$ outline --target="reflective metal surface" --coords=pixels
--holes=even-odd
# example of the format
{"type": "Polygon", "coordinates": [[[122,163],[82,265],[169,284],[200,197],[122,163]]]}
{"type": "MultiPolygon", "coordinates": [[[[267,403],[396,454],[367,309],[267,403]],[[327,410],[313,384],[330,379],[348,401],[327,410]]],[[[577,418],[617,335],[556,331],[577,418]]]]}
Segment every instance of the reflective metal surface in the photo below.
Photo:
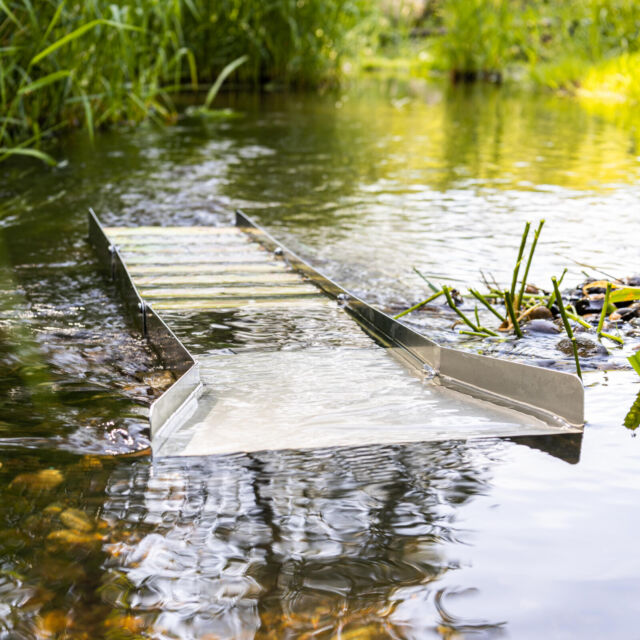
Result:
{"type": "Polygon", "coordinates": [[[305,261],[282,245],[244,213],[236,211],[236,225],[247,230],[256,240],[279,255],[295,269],[303,273],[325,292],[343,302],[345,307],[372,336],[387,345],[401,347],[408,358],[428,367],[443,385],[491,402],[516,409],[557,425],[564,424],[580,428],[584,423],[584,388],[581,381],[575,375],[491,357],[472,354],[442,347],[351,294],[316,270],[305,261]]]}
{"type": "Polygon", "coordinates": [[[178,380],[153,402],[149,410],[152,437],[164,427],[170,428],[172,424],[190,413],[202,388],[197,363],[186,348],[151,307],[143,301],[117,249],[108,239],[95,213],[89,210],[89,240],[96,250],[102,269],[115,283],[130,316],[138,330],[143,333],[163,361],[164,365],[177,376],[178,380]]]}

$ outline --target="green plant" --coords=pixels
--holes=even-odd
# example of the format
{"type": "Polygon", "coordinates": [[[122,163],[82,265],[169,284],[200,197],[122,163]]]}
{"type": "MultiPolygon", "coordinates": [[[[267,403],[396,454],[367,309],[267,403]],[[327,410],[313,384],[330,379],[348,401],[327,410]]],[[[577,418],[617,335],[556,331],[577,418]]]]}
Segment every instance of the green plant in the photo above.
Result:
{"type": "Polygon", "coordinates": [[[118,123],[135,123],[150,117],[157,122],[173,122],[178,114],[172,97],[176,92],[196,91],[213,83],[206,101],[209,107],[223,80],[233,73],[242,82],[260,83],[268,81],[299,84],[315,84],[338,73],[342,56],[348,49],[354,28],[370,6],[371,0],[277,0],[267,3],[257,0],[122,0],[116,3],[105,0],[93,0],[72,4],[66,0],[0,0],[0,160],[13,155],[31,156],[53,163],[53,159],[38,149],[43,139],[69,127],[84,125],[92,138],[96,129],[118,123]]]}

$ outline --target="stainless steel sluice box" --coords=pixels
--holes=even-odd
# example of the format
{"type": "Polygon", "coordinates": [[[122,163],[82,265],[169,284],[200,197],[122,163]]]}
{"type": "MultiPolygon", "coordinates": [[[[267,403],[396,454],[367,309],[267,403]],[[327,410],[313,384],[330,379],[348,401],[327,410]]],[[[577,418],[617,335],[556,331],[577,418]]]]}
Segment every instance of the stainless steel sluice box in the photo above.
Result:
{"type": "Polygon", "coordinates": [[[151,405],[150,416],[153,455],[197,455],[284,448],[302,448],[429,440],[580,434],[584,423],[584,387],[576,375],[443,347],[352,295],[281,244],[242,212],[236,212],[236,227],[168,227],[104,228],[91,210],[89,217],[89,236],[105,273],[115,281],[130,316],[178,380],[151,405]],[[268,313],[285,305],[290,312],[329,308],[332,315],[347,314],[371,340],[357,349],[319,346],[285,352],[267,348],[262,352],[229,354],[191,353],[158,313],[185,318],[191,313],[215,314],[222,309],[240,313],[268,313]]]}

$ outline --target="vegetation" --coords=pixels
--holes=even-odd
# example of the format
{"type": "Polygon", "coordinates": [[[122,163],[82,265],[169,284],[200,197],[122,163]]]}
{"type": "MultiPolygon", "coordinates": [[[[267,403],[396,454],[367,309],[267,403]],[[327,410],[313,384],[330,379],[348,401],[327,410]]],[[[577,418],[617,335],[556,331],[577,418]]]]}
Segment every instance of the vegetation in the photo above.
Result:
{"type": "Polygon", "coordinates": [[[168,122],[175,120],[177,111],[172,98],[177,92],[194,91],[211,84],[230,63],[239,81],[250,83],[315,84],[336,74],[348,45],[350,32],[367,10],[369,0],[275,0],[267,4],[258,0],[175,0],[166,2],[90,0],[72,4],[62,0],[0,0],[0,159],[16,154],[34,155],[50,162],[54,160],[37,150],[43,138],[68,127],[84,124],[92,136],[96,128],[122,122],[134,123],[147,118],[168,122]],[[233,61],[245,61],[241,67],[233,61]]]}
{"type": "Polygon", "coordinates": [[[471,80],[479,78],[500,81],[507,75],[528,77],[536,83],[554,88],[579,89],[588,94],[636,100],[640,98],[639,74],[640,64],[640,4],[632,0],[558,0],[547,2],[535,2],[531,0],[423,0],[422,11],[413,11],[406,18],[411,22],[413,38],[402,46],[383,34],[381,43],[392,42],[393,46],[387,48],[389,55],[419,60],[421,66],[428,62],[430,69],[450,73],[455,80],[471,80]]]}
{"type": "MultiPolygon", "coordinates": [[[[551,278],[551,291],[545,291],[528,282],[528,276],[540,235],[545,222],[541,220],[534,233],[525,263],[525,251],[531,227],[529,221],[525,225],[512,274],[510,289],[502,289],[493,277],[491,281],[481,272],[488,291],[484,294],[470,287],[469,292],[476,302],[473,310],[475,321],[471,319],[460,309],[464,304],[464,297],[457,291],[443,285],[439,290],[424,274],[413,268],[427,284],[433,293],[428,298],[393,316],[398,319],[424,307],[444,294],[447,304],[461,320],[470,330],[460,330],[460,334],[484,338],[495,338],[500,335],[482,324],[478,302],[501,322],[496,331],[515,335],[516,339],[524,338],[523,326],[533,320],[549,322],[556,319],[560,320],[570,342],[578,376],[582,378],[578,342],[574,334],[571,322],[590,332],[594,332],[598,340],[605,338],[618,345],[624,345],[621,336],[603,332],[605,322],[612,327],[636,317],[640,309],[640,288],[635,277],[626,281],[610,278],[604,280],[590,279],[567,296],[560,293],[560,286],[566,273],[566,268],[560,278],[551,278]],[[597,316],[593,311],[600,307],[597,316]]],[[[640,353],[627,359],[640,375],[640,353]]]]}
{"type": "Polygon", "coordinates": [[[173,0],[169,2],[91,0],[73,5],[65,0],[0,0],[0,160],[15,154],[33,155],[50,162],[54,161],[38,150],[43,139],[72,126],[85,126],[92,137],[96,129],[118,123],[135,123],[147,118],[170,123],[177,117],[174,95],[214,87],[206,99],[208,107],[226,76],[250,86],[277,85],[313,86],[337,79],[346,61],[364,52],[362,67],[396,69],[398,58],[409,58],[412,72],[423,74],[433,71],[450,73],[454,80],[486,79],[499,82],[507,75],[523,75],[549,87],[569,89],[599,99],[640,101],[640,4],[632,0],[558,0],[542,3],[531,0],[296,0],[173,0]]]}

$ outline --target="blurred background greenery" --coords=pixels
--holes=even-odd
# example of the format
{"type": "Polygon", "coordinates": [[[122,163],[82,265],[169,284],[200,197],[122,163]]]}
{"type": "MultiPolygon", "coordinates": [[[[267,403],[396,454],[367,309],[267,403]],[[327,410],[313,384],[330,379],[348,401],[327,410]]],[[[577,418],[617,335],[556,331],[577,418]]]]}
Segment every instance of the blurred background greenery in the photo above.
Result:
{"type": "Polygon", "coordinates": [[[166,0],[90,0],[78,4],[61,0],[0,0],[0,160],[19,153],[54,162],[41,150],[43,140],[71,127],[84,126],[92,137],[96,129],[119,123],[134,124],[148,118],[169,123],[177,119],[176,95],[208,90],[218,77],[247,88],[324,87],[337,84],[346,77],[371,72],[450,76],[452,81],[516,82],[546,87],[600,103],[640,100],[640,3],[630,0],[295,0],[166,0]]]}

